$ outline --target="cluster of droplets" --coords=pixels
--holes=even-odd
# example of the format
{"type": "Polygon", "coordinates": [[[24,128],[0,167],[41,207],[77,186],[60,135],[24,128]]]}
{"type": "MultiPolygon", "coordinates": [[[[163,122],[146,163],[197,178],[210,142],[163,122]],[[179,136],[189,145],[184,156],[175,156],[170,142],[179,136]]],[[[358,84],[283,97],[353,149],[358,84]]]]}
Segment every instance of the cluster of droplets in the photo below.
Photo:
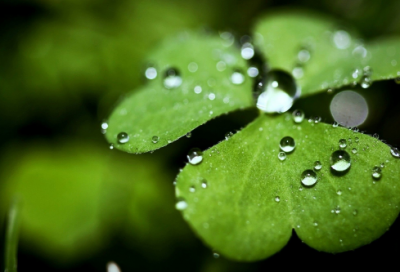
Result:
{"type": "Polygon", "coordinates": [[[283,161],[286,159],[287,155],[287,153],[291,153],[295,149],[296,143],[295,145],[295,141],[292,137],[288,136],[285,136],[287,137],[283,137],[280,142],[279,145],[281,152],[278,153],[278,159],[282,161],[283,161]]]}

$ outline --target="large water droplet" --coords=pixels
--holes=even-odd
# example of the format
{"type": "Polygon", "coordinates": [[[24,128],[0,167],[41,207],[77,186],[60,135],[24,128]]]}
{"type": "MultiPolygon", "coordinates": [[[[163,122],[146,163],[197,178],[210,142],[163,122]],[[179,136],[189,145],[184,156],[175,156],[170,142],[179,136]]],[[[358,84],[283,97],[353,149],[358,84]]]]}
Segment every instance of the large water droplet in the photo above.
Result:
{"type": "Polygon", "coordinates": [[[301,183],[305,186],[312,186],[316,184],[318,179],[317,180],[317,175],[314,171],[309,169],[310,170],[305,170],[301,175],[301,183]]]}
{"type": "Polygon", "coordinates": [[[280,113],[285,112],[290,109],[293,104],[294,100],[298,98],[300,94],[300,87],[298,87],[292,75],[280,70],[271,70],[266,76],[266,82],[262,82],[258,84],[257,88],[261,88],[261,93],[258,97],[257,102],[257,107],[261,110],[268,113],[280,113]]]}
{"type": "Polygon", "coordinates": [[[152,141],[154,144],[158,143],[159,139],[159,137],[158,136],[154,136],[152,137],[152,141]]]}
{"type": "Polygon", "coordinates": [[[296,123],[301,123],[304,119],[305,116],[303,111],[296,109],[298,110],[294,110],[292,114],[293,118],[293,121],[296,123]]]}
{"type": "Polygon", "coordinates": [[[287,156],[285,152],[279,152],[278,155],[278,159],[282,161],[284,161],[285,160],[287,156]]]}
{"type": "Polygon", "coordinates": [[[233,72],[230,78],[231,82],[236,85],[239,85],[243,83],[245,79],[245,77],[243,73],[241,71],[237,70],[233,72]]]}
{"type": "Polygon", "coordinates": [[[318,171],[322,168],[322,165],[320,161],[315,161],[314,165],[314,169],[318,171]]]}
{"type": "Polygon", "coordinates": [[[372,176],[374,179],[378,179],[380,178],[382,174],[381,172],[381,168],[377,166],[375,166],[372,170],[372,176]]]}
{"type": "Polygon", "coordinates": [[[178,70],[174,68],[168,68],[165,73],[164,76],[164,84],[165,88],[170,89],[176,88],[180,86],[182,83],[182,79],[178,70]]]}
{"type": "Polygon", "coordinates": [[[350,156],[347,152],[342,150],[338,150],[338,151],[333,152],[330,158],[331,166],[332,169],[338,172],[342,172],[345,171],[350,168],[351,164],[350,156]]]}
{"type": "Polygon", "coordinates": [[[181,211],[186,209],[188,206],[187,202],[182,198],[179,198],[177,202],[176,203],[175,207],[176,209],[181,211]]]}
{"type": "Polygon", "coordinates": [[[391,147],[391,152],[392,156],[397,157],[395,158],[400,158],[400,153],[399,149],[395,147],[391,147]]]}
{"type": "Polygon", "coordinates": [[[193,165],[196,165],[201,163],[203,159],[203,152],[198,148],[194,148],[190,150],[187,156],[189,163],[193,165]]]}
{"type": "Polygon", "coordinates": [[[156,78],[157,76],[157,69],[155,67],[149,66],[145,71],[145,76],[147,79],[152,80],[156,78]]]}
{"type": "Polygon", "coordinates": [[[289,136],[285,136],[287,137],[282,138],[280,142],[280,149],[283,151],[288,153],[293,151],[295,148],[295,142],[293,138],[289,136]]]}
{"type": "Polygon", "coordinates": [[[128,134],[124,132],[120,132],[117,136],[117,139],[118,143],[123,144],[128,142],[129,140],[129,136],[128,134]]]}

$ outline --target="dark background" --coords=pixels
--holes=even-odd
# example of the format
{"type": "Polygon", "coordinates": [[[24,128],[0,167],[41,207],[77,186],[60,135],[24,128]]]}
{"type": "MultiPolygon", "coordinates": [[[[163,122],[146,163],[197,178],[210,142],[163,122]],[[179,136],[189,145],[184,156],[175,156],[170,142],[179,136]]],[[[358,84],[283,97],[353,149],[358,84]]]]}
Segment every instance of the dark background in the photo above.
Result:
{"type": "MultiPolygon", "coordinates": [[[[60,143],[71,146],[88,142],[103,153],[113,152],[118,154],[116,159],[131,160],[117,151],[109,151],[107,143],[100,132],[100,123],[109,113],[121,95],[133,90],[143,83],[143,59],[147,51],[160,40],[181,30],[207,28],[219,31],[231,31],[239,36],[250,33],[253,23],[260,15],[278,9],[309,9],[334,16],[340,24],[354,26],[367,41],[383,36],[400,36],[400,2],[396,0],[383,1],[373,0],[307,1],[267,1],[209,0],[195,1],[173,0],[139,0],[135,1],[89,0],[85,1],[75,0],[56,1],[44,0],[20,1],[2,1],[0,3],[0,135],[1,177],[0,184],[12,182],[14,173],[9,165],[17,167],[19,154],[24,154],[40,141],[49,150],[57,150],[60,143]]],[[[400,252],[399,220],[378,240],[354,251],[334,255],[315,251],[304,244],[294,234],[288,245],[280,252],[266,260],[248,264],[213,258],[212,253],[188,228],[173,207],[173,188],[171,184],[179,168],[184,166],[187,150],[194,146],[205,149],[223,139],[226,132],[242,128],[256,116],[256,110],[247,110],[218,118],[195,130],[190,139],[185,138],[153,154],[133,159],[133,167],[147,167],[148,163],[141,160],[160,160],[166,186],[169,206],[163,206],[173,215],[176,228],[184,231],[172,235],[173,242],[163,246],[154,242],[148,244],[145,251],[143,242],[119,233],[118,228],[106,232],[109,238],[103,246],[82,258],[71,258],[66,261],[55,260],[41,251],[36,251],[37,245],[26,239],[21,239],[19,257],[19,271],[105,271],[107,262],[113,260],[125,271],[265,271],[272,269],[337,267],[345,269],[365,267],[375,264],[382,268],[393,265],[397,266],[397,257],[400,252]],[[152,251],[161,246],[168,253],[153,256],[152,251]]],[[[361,128],[368,133],[377,133],[389,144],[400,146],[400,113],[399,86],[392,81],[377,83],[367,90],[363,91],[372,111],[368,120],[361,128]]],[[[333,122],[328,110],[332,95],[320,94],[313,97],[300,99],[295,106],[304,109],[308,116],[321,116],[325,122],[333,122]]],[[[149,230],[150,235],[160,232],[168,236],[169,232],[164,229],[164,221],[152,221],[159,216],[159,211],[147,213],[144,220],[160,223],[149,230]]],[[[125,215],[119,214],[121,224],[125,223],[125,215]]],[[[48,197],[57,201],[57,195],[48,197]]],[[[4,245],[4,236],[0,242],[4,245]]]]}

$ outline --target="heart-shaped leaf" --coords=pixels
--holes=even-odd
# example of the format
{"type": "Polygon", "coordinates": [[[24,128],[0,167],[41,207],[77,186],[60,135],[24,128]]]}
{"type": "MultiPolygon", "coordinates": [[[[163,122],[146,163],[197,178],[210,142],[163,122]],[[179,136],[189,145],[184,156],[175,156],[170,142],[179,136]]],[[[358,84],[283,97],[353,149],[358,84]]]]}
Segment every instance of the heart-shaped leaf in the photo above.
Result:
{"type": "MultiPolygon", "coordinates": [[[[400,188],[399,184],[400,160],[392,156],[389,147],[375,138],[343,128],[321,123],[316,124],[305,121],[296,125],[289,114],[277,116],[261,116],[236,135],[204,152],[203,162],[199,165],[187,165],[178,176],[176,194],[185,219],[204,241],[213,249],[231,259],[246,261],[260,260],[276,253],[288,242],[294,229],[299,237],[308,245],[318,250],[329,252],[341,252],[354,249],[371,242],[383,234],[394,221],[398,214],[400,201],[400,188]],[[352,166],[345,172],[336,172],[331,167],[331,155],[338,150],[343,150],[349,154],[352,166]],[[280,141],[288,135],[294,139],[296,147],[291,153],[281,154],[282,162],[278,157],[280,150],[280,141]],[[304,170],[312,170],[316,174],[317,182],[314,186],[304,186],[301,181],[304,170]],[[319,170],[313,168],[320,162],[323,167],[319,170]]],[[[307,184],[314,182],[312,171],[311,175],[302,182],[307,184]]],[[[339,161],[339,167],[346,166],[346,161],[339,161]]]]}
{"type": "Polygon", "coordinates": [[[247,66],[245,60],[241,58],[239,50],[232,45],[232,41],[230,36],[223,38],[212,36],[188,33],[184,33],[178,37],[165,41],[159,48],[150,54],[148,78],[154,78],[145,86],[126,98],[114,110],[109,119],[106,135],[107,140],[119,149],[131,153],[142,153],[160,148],[176,140],[211,119],[228,112],[248,107],[253,104],[251,92],[251,81],[246,74],[247,66]],[[123,140],[117,141],[119,133],[125,133],[123,140]]]}

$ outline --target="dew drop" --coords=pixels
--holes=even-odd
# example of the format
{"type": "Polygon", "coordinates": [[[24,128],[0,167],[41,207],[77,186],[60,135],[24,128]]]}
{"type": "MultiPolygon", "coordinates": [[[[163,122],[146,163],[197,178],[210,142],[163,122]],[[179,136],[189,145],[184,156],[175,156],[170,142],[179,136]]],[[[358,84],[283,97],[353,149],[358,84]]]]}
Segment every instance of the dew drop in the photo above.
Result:
{"type": "Polygon", "coordinates": [[[158,73],[157,74],[157,69],[154,67],[150,66],[146,68],[145,72],[145,76],[148,80],[152,80],[156,78],[158,73]]]}
{"type": "Polygon", "coordinates": [[[186,138],[191,138],[192,134],[193,133],[189,132],[186,134],[186,138]]]}
{"type": "Polygon", "coordinates": [[[165,71],[164,78],[164,82],[163,80],[164,86],[165,88],[169,89],[173,89],[179,87],[182,83],[182,79],[178,70],[174,68],[169,68],[165,71]]]}
{"type": "Polygon", "coordinates": [[[190,64],[189,62],[188,68],[189,72],[194,73],[198,70],[198,67],[197,63],[193,62],[191,62],[190,64]]]}
{"type": "Polygon", "coordinates": [[[318,222],[316,221],[315,220],[313,224],[316,228],[318,226],[318,222]]]}
{"type": "Polygon", "coordinates": [[[194,148],[190,150],[187,156],[188,160],[191,165],[196,165],[201,163],[203,159],[203,152],[198,148],[194,148]]]}
{"type": "Polygon", "coordinates": [[[340,195],[338,196],[342,195],[342,191],[341,190],[337,190],[337,195],[340,195]]]}
{"type": "Polygon", "coordinates": [[[315,117],[314,119],[314,123],[317,124],[321,121],[321,117],[315,117]]]}
{"type": "Polygon", "coordinates": [[[305,170],[301,175],[301,183],[305,186],[312,186],[316,184],[317,182],[317,177],[316,173],[312,170],[308,169],[310,170],[305,170]]]}
{"type": "Polygon", "coordinates": [[[208,185],[206,180],[203,180],[201,184],[201,187],[205,189],[205,187],[206,189],[208,185]]]}
{"type": "Polygon", "coordinates": [[[375,179],[380,179],[382,174],[381,172],[381,168],[377,166],[375,166],[372,170],[372,177],[375,179]]]}
{"type": "Polygon", "coordinates": [[[221,72],[225,70],[226,68],[226,63],[223,61],[219,61],[216,65],[217,70],[221,72]]]}
{"type": "Polygon", "coordinates": [[[352,151],[353,154],[356,154],[357,152],[357,148],[353,148],[352,151]]]}
{"type": "Polygon", "coordinates": [[[112,144],[110,144],[109,147],[110,150],[113,150],[114,149],[114,145],[112,144]]]}
{"type": "Polygon", "coordinates": [[[347,49],[351,44],[351,37],[348,32],[347,32],[343,30],[337,30],[333,35],[333,39],[335,46],[339,49],[347,49]]]}
{"type": "Polygon", "coordinates": [[[241,54],[242,58],[247,60],[251,59],[254,55],[255,53],[253,45],[250,43],[247,42],[243,44],[241,50],[241,54]]]}
{"type": "Polygon", "coordinates": [[[257,99],[257,108],[267,113],[281,113],[285,112],[289,110],[293,104],[294,100],[298,98],[300,94],[300,89],[297,85],[294,78],[289,74],[283,71],[279,70],[271,70],[266,76],[266,82],[260,82],[256,87],[261,89],[261,93],[257,99]]]}
{"type": "Polygon", "coordinates": [[[245,78],[244,74],[241,71],[237,70],[233,72],[230,78],[231,82],[236,85],[240,85],[244,82],[245,78]]]}
{"type": "Polygon", "coordinates": [[[194,93],[199,94],[202,92],[202,87],[200,85],[196,85],[194,88],[194,93]]]}
{"type": "Polygon", "coordinates": [[[334,210],[335,214],[339,214],[341,211],[340,207],[338,205],[334,210]]]}
{"type": "Polygon", "coordinates": [[[247,74],[251,77],[253,78],[259,75],[259,71],[258,68],[254,67],[249,67],[247,71],[247,74]]]}
{"type": "Polygon", "coordinates": [[[177,202],[176,203],[175,207],[176,209],[181,211],[186,209],[188,206],[187,202],[182,198],[179,198],[177,202]]]}
{"type": "Polygon", "coordinates": [[[303,111],[301,110],[295,109],[297,110],[294,110],[292,114],[293,120],[296,123],[301,123],[304,119],[305,115],[303,111]]]}
{"type": "Polygon", "coordinates": [[[278,203],[280,202],[280,197],[278,196],[275,197],[275,202],[279,202],[278,203]]]}
{"type": "Polygon", "coordinates": [[[372,69],[368,66],[367,66],[363,68],[363,74],[360,81],[361,87],[365,89],[370,87],[371,83],[372,83],[371,81],[372,69]]]}
{"type": "Polygon", "coordinates": [[[232,135],[233,137],[233,133],[231,132],[229,132],[225,134],[225,139],[228,140],[232,135]]]}
{"type": "Polygon", "coordinates": [[[221,255],[216,252],[213,252],[213,257],[216,259],[218,259],[220,256],[221,255]]]}
{"type": "Polygon", "coordinates": [[[107,121],[103,121],[101,124],[101,133],[104,134],[105,134],[109,125],[108,125],[107,121]]]}
{"type": "Polygon", "coordinates": [[[280,142],[280,149],[283,151],[288,153],[293,151],[295,148],[295,142],[293,138],[289,136],[285,136],[287,137],[282,138],[280,142]]]}
{"type": "Polygon", "coordinates": [[[284,161],[285,160],[287,156],[285,152],[279,152],[278,155],[278,159],[282,161],[284,161]]]}
{"type": "Polygon", "coordinates": [[[339,147],[343,149],[347,147],[347,143],[345,139],[340,139],[339,142],[339,147]]]}
{"type": "Polygon", "coordinates": [[[395,158],[400,158],[400,153],[399,149],[395,147],[391,147],[391,152],[392,156],[397,157],[395,158]]]}
{"type": "Polygon", "coordinates": [[[310,58],[310,53],[307,49],[303,49],[298,52],[297,57],[299,62],[303,63],[307,62],[310,58]]]}
{"type": "Polygon", "coordinates": [[[194,192],[196,191],[195,186],[190,186],[189,188],[189,192],[195,193],[194,192]]]}
{"type": "Polygon", "coordinates": [[[152,137],[152,141],[154,144],[158,143],[159,139],[159,137],[158,136],[154,136],[152,137]]]}
{"type": "Polygon", "coordinates": [[[212,101],[215,100],[216,95],[213,93],[211,93],[208,95],[208,99],[212,101]]]}
{"type": "Polygon", "coordinates": [[[320,161],[315,161],[314,165],[314,169],[318,171],[322,168],[322,165],[320,161]]]}
{"type": "Polygon", "coordinates": [[[333,152],[330,158],[331,168],[336,171],[338,172],[342,172],[345,171],[350,168],[351,164],[350,156],[347,152],[342,150],[338,150],[338,151],[333,152]]]}
{"type": "Polygon", "coordinates": [[[353,214],[355,217],[358,213],[358,211],[356,210],[355,211],[354,209],[353,214]]]}
{"type": "Polygon", "coordinates": [[[355,142],[358,143],[359,143],[359,138],[357,137],[355,137],[355,142]]]}
{"type": "Polygon", "coordinates": [[[118,143],[123,144],[128,142],[129,140],[129,136],[128,134],[124,132],[120,132],[117,136],[117,139],[118,143]]]}
{"type": "Polygon", "coordinates": [[[332,127],[336,128],[337,127],[340,125],[336,122],[335,121],[332,125],[332,127]]]}

